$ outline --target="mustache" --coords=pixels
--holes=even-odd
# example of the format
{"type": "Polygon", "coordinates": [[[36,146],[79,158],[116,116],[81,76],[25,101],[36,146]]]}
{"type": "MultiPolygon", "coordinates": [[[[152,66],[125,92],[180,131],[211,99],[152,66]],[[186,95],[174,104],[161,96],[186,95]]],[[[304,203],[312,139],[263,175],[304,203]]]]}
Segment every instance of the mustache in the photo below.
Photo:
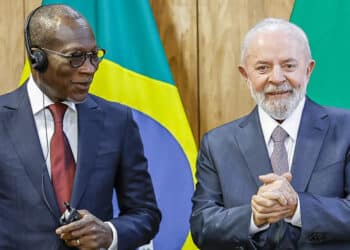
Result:
{"type": "Polygon", "coordinates": [[[294,90],[292,86],[291,86],[286,82],[281,85],[275,86],[277,85],[270,84],[266,85],[264,89],[264,94],[280,92],[287,92],[292,91],[294,90]]]}

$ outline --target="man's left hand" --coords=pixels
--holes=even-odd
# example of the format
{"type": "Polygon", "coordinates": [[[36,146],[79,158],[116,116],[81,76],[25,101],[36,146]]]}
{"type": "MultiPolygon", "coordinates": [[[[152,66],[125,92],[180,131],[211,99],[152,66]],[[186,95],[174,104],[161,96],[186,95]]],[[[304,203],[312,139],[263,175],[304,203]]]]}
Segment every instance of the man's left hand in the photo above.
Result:
{"type": "Polygon", "coordinates": [[[72,247],[76,247],[82,250],[89,249],[98,249],[103,248],[108,249],[112,242],[113,238],[113,234],[110,226],[99,219],[86,210],[78,210],[82,218],[67,225],[62,226],[56,229],[56,233],[64,240],[67,246],[72,247]]]}

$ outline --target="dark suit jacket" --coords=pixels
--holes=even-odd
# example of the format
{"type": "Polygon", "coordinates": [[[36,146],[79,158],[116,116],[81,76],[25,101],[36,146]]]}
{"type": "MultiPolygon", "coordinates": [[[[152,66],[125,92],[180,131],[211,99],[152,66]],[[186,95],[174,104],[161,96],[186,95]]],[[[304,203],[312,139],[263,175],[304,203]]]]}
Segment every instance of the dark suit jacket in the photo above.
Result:
{"type": "Polygon", "coordinates": [[[193,198],[193,209],[190,222],[193,238],[201,249],[333,249],[350,249],[350,203],[349,199],[350,185],[350,166],[349,162],[350,136],[350,112],[339,109],[322,107],[314,103],[307,98],[303,112],[297,139],[292,167],[292,185],[299,194],[302,225],[301,229],[283,221],[273,224],[266,230],[250,237],[249,232],[251,213],[250,201],[252,196],[256,193],[261,183],[257,176],[272,172],[272,169],[260,124],[257,109],[247,116],[222,126],[207,133],[203,138],[197,164],[197,175],[198,181],[193,198]]]}
{"type": "MultiPolygon", "coordinates": [[[[79,209],[86,209],[103,221],[110,221],[116,227],[118,234],[118,250],[133,249],[151,240],[157,232],[161,216],[157,207],[151,180],[147,168],[147,161],[144,156],[142,144],[137,126],[132,118],[131,110],[119,104],[108,102],[90,94],[85,102],[77,105],[78,117],[78,150],[77,165],[72,196],[71,205],[79,209]],[[120,212],[119,218],[113,218],[112,195],[114,187],[117,193],[120,212]]],[[[13,92],[0,97],[0,249],[29,249],[42,250],[67,249],[54,232],[59,225],[60,214],[41,148],[25,85],[13,92]]]]}

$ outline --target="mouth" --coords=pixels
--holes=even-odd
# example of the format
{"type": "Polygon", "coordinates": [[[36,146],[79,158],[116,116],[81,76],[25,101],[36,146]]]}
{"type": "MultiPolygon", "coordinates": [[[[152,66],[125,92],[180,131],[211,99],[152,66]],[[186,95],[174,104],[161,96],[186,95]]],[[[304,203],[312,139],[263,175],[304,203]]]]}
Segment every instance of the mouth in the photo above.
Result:
{"type": "Polygon", "coordinates": [[[286,96],[291,95],[293,91],[292,90],[289,90],[285,91],[274,91],[265,93],[266,96],[274,98],[280,98],[286,96]]]}
{"type": "Polygon", "coordinates": [[[80,89],[87,89],[89,88],[91,84],[91,80],[87,80],[89,81],[72,81],[72,84],[76,87],[80,89]]]}

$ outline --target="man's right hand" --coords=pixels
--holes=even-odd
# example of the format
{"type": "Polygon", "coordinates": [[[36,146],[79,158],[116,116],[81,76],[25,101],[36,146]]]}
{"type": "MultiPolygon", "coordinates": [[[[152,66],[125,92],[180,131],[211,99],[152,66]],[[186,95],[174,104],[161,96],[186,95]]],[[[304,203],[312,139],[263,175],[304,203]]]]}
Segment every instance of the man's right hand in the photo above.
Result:
{"type": "Polygon", "coordinates": [[[71,247],[75,247],[82,250],[99,249],[103,248],[108,249],[113,241],[113,235],[112,230],[109,225],[105,223],[96,217],[86,210],[77,210],[83,216],[80,220],[72,222],[69,224],[60,227],[56,229],[56,234],[58,234],[62,240],[64,240],[67,246],[71,247]]]}
{"type": "Polygon", "coordinates": [[[290,213],[291,209],[287,204],[283,206],[275,199],[279,199],[272,193],[266,194],[255,195],[252,197],[251,204],[253,215],[254,222],[256,226],[260,227],[266,224],[274,223],[282,219],[287,217],[290,213]]]}

